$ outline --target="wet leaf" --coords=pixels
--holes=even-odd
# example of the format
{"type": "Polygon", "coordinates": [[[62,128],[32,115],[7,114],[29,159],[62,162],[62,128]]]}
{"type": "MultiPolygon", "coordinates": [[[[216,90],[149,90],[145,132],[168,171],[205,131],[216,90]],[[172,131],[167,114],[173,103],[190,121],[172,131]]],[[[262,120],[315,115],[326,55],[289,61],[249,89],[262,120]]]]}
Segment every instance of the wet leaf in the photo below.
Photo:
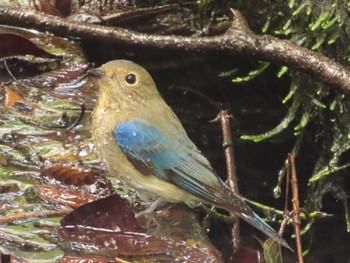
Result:
{"type": "Polygon", "coordinates": [[[83,225],[93,227],[97,229],[101,229],[112,230],[119,232],[133,232],[142,234],[146,234],[147,231],[139,226],[139,224],[136,219],[132,208],[129,203],[118,195],[112,195],[110,196],[99,200],[81,207],[75,210],[61,221],[61,225],[63,228],[67,228],[71,226],[83,225]]]}
{"type": "Polygon", "coordinates": [[[58,141],[43,141],[33,145],[33,152],[38,155],[44,159],[48,159],[54,161],[63,161],[69,163],[69,162],[73,163],[82,162],[86,164],[90,164],[99,163],[99,160],[96,151],[93,147],[91,140],[85,140],[80,143],[66,143],[56,140],[58,141]]]}
{"type": "Polygon", "coordinates": [[[3,159],[3,163],[5,164],[7,163],[9,159],[14,160],[15,160],[18,162],[26,162],[26,157],[24,154],[17,150],[5,145],[1,145],[0,143],[0,151],[2,155],[3,159]]]}
{"type": "Polygon", "coordinates": [[[19,225],[12,225],[4,226],[0,227],[0,236],[1,240],[0,249],[1,253],[5,254],[9,254],[25,260],[30,263],[31,262],[39,262],[50,259],[52,263],[56,261],[63,256],[63,251],[59,250],[55,244],[50,242],[45,239],[45,236],[51,233],[52,229],[45,227],[41,227],[41,232],[38,232],[38,227],[37,223],[42,222],[48,222],[42,219],[19,225]]]}
{"type": "Polygon", "coordinates": [[[18,185],[15,183],[9,183],[7,184],[0,184],[0,194],[8,193],[13,192],[18,192],[20,190],[18,185]]]}
{"type": "Polygon", "coordinates": [[[14,121],[6,123],[0,126],[0,136],[5,136],[13,134],[13,135],[17,134],[22,135],[38,135],[36,136],[45,135],[49,135],[53,133],[53,131],[44,129],[29,123],[24,123],[20,121],[14,121]]]}
{"type": "Polygon", "coordinates": [[[78,118],[79,114],[80,107],[71,103],[66,100],[64,100],[48,97],[41,97],[47,101],[45,102],[39,100],[39,104],[32,101],[28,99],[18,91],[16,91],[9,87],[5,87],[6,95],[5,104],[9,109],[14,110],[20,114],[19,118],[24,122],[28,123],[32,123],[36,126],[47,128],[63,128],[67,127],[72,123],[74,119],[78,118]]]}
{"type": "Polygon", "coordinates": [[[78,186],[94,184],[97,180],[98,175],[90,170],[85,168],[74,166],[68,164],[60,163],[55,164],[49,164],[41,170],[41,176],[47,176],[52,177],[61,182],[67,185],[73,185],[78,186]]]}
{"type": "MultiPolygon", "coordinates": [[[[6,59],[11,72],[17,79],[21,79],[21,84],[30,87],[35,87],[39,88],[46,87],[56,87],[60,86],[61,88],[58,94],[64,94],[67,88],[76,88],[84,85],[86,81],[81,80],[82,75],[90,65],[85,59],[83,51],[76,45],[67,40],[50,35],[37,32],[33,30],[28,30],[12,27],[0,26],[0,33],[4,35],[0,37],[0,59],[6,59]]],[[[76,92],[76,95],[81,93],[76,92]]],[[[6,76],[9,74],[5,72],[6,76]]]]}
{"type": "Polygon", "coordinates": [[[45,51],[34,43],[29,39],[24,36],[17,33],[9,32],[0,29],[0,61],[6,59],[13,57],[18,58],[22,56],[27,56],[29,55],[44,58],[53,58],[53,56],[45,51]]]}
{"type": "Polygon", "coordinates": [[[165,210],[165,214],[158,216],[155,222],[163,222],[156,226],[155,235],[148,234],[148,230],[140,226],[134,215],[133,211],[127,201],[121,198],[117,195],[113,195],[82,206],[75,210],[61,221],[61,227],[58,232],[60,237],[65,241],[67,248],[95,255],[102,255],[113,258],[119,255],[125,257],[149,258],[153,263],[153,260],[159,260],[172,261],[176,259],[181,261],[186,259],[186,262],[217,262],[218,258],[216,251],[212,249],[207,245],[198,240],[198,234],[193,234],[199,230],[191,225],[186,217],[186,213],[179,212],[176,208],[173,212],[165,210]],[[178,230],[187,232],[187,238],[184,239],[173,230],[177,223],[180,225],[178,230]],[[188,225],[185,231],[182,224],[188,225]],[[165,221],[172,222],[167,225],[165,221]],[[164,225],[165,229],[159,229],[158,227],[162,228],[164,225]]]}
{"type": "Polygon", "coordinates": [[[98,199],[96,196],[86,193],[82,191],[69,189],[65,187],[50,185],[36,185],[34,188],[39,197],[48,202],[52,203],[56,203],[72,207],[72,208],[76,208],[82,205],[98,199]]]}
{"type": "Polygon", "coordinates": [[[11,87],[7,87],[5,88],[6,94],[5,103],[8,108],[16,109],[17,111],[21,111],[16,108],[16,104],[17,104],[17,108],[19,103],[22,105],[28,105],[25,107],[29,107],[31,108],[30,112],[31,111],[35,108],[40,108],[37,104],[33,103],[26,99],[17,92],[10,88],[11,87]]]}

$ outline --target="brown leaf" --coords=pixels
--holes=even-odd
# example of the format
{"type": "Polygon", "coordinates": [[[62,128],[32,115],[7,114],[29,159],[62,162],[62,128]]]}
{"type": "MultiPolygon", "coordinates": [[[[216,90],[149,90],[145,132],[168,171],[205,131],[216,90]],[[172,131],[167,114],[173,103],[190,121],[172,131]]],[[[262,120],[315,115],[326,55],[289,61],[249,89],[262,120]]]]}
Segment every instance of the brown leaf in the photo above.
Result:
{"type": "MultiPolygon", "coordinates": [[[[21,85],[32,87],[37,87],[43,90],[48,88],[51,95],[59,95],[60,98],[72,98],[72,96],[80,96],[80,101],[74,100],[81,104],[85,99],[90,100],[90,97],[83,94],[79,88],[85,86],[86,80],[82,79],[82,76],[90,65],[85,58],[82,50],[77,44],[65,39],[59,38],[55,36],[13,27],[0,26],[0,60],[6,60],[8,67],[13,75],[18,79],[21,79],[21,85]],[[58,90],[53,90],[54,86],[58,90]]],[[[62,11],[67,13],[67,10],[63,10],[67,4],[69,6],[68,0],[62,1],[55,1],[63,4],[62,11]]],[[[87,86],[86,91],[91,92],[87,86]]]]}
{"type": "Polygon", "coordinates": [[[135,218],[133,210],[129,203],[118,195],[112,195],[81,207],[75,210],[64,218],[61,222],[61,226],[64,227],[79,225],[83,225],[92,227],[98,229],[103,229],[116,231],[121,232],[133,232],[141,234],[146,234],[146,230],[139,226],[138,222],[135,218]]]}
{"type": "MultiPolygon", "coordinates": [[[[147,257],[153,260],[162,260],[166,262],[172,262],[176,259],[183,259],[187,262],[218,262],[218,256],[213,248],[194,239],[195,234],[189,239],[183,240],[176,236],[175,232],[176,225],[172,224],[170,213],[166,213],[167,227],[170,233],[160,237],[148,234],[147,229],[142,228],[138,223],[128,202],[117,195],[113,195],[106,198],[84,205],[73,211],[61,221],[61,227],[58,232],[59,236],[63,240],[66,247],[75,251],[89,251],[89,254],[100,255],[106,256],[114,259],[116,256],[139,257],[147,257]]],[[[184,220],[180,213],[176,212],[179,220],[184,220]]]]}
{"type": "Polygon", "coordinates": [[[0,194],[15,192],[18,192],[20,189],[17,183],[8,183],[4,184],[1,184],[0,187],[0,194]]]}
{"type": "Polygon", "coordinates": [[[56,164],[48,164],[51,166],[45,167],[40,171],[42,176],[52,177],[61,182],[67,185],[76,185],[74,186],[90,185],[96,182],[99,176],[95,173],[87,169],[81,167],[73,166],[69,164],[58,163],[56,164]]]}
{"type": "Polygon", "coordinates": [[[28,107],[35,108],[41,108],[36,104],[34,103],[29,101],[26,99],[21,95],[9,87],[5,87],[6,95],[5,103],[8,108],[11,108],[16,109],[21,112],[21,110],[18,110],[18,105],[27,105],[28,107]]]}
{"type": "Polygon", "coordinates": [[[39,47],[29,39],[21,35],[16,33],[8,32],[1,30],[0,33],[0,60],[15,56],[23,56],[30,55],[39,57],[52,58],[54,57],[39,47]]]}
{"type": "Polygon", "coordinates": [[[83,191],[69,189],[61,186],[47,185],[34,185],[34,191],[38,194],[40,198],[47,201],[51,203],[56,203],[69,206],[73,208],[76,208],[80,206],[95,200],[99,198],[93,195],[82,192],[83,191]]]}

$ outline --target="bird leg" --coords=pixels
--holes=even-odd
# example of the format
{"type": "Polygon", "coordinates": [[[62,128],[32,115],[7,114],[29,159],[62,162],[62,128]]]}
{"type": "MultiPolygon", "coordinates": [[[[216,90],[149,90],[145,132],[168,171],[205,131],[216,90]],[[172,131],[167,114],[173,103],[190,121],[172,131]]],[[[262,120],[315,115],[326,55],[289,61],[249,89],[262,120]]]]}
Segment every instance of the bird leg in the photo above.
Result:
{"type": "Polygon", "coordinates": [[[146,209],[136,213],[135,216],[135,217],[139,222],[141,226],[147,228],[151,226],[152,222],[158,225],[156,221],[155,220],[154,213],[157,208],[162,206],[167,203],[166,202],[163,198],[157,198],[155,202],[151,203],[146,209]]]}

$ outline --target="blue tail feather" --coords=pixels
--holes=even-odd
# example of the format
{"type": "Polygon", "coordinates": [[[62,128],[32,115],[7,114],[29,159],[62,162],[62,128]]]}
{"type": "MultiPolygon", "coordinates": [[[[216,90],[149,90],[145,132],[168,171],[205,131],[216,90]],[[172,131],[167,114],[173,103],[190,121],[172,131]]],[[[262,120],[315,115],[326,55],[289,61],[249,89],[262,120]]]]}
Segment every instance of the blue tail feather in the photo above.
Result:
{"type": "Polygon", "coordinates": [[[247,215],[243,213],[238,214],[241,218],[268,236],[279,243],[283,246],[293,251],[292,249],[284,239],[270,226],[261,219],[254,211],[252,215],[247,215]]]}

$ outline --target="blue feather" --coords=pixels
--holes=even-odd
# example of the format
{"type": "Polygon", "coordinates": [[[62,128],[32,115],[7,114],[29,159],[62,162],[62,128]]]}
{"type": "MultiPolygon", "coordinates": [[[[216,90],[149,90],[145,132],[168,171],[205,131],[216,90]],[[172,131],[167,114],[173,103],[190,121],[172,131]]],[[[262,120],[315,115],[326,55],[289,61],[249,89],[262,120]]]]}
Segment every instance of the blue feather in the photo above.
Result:
{"type": "Polygon", "coordinates": [[[116,139],[123,152],[130,158],[135,159],[148,167],[154,175],[163,180],[170,182],[211,203],[215,200],[223,201],[224,197],[220,193],[223,186],[214,173],[208,162],[200,153],[193,144],[185,144],[183,138],[169,137],[158,129],[137,119],[129,122],[120,123],[115,126],[114,133],[116,139]]]}

